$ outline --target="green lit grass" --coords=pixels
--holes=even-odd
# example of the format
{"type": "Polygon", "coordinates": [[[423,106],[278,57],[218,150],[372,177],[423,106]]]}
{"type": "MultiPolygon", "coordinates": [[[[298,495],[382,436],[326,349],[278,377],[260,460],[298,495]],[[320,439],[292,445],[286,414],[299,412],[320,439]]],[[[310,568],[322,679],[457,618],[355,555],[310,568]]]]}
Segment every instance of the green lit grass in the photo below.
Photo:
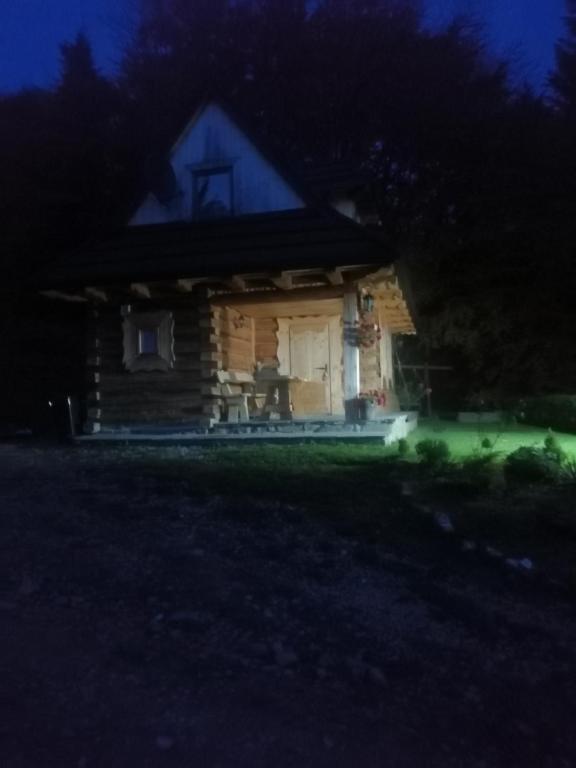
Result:
{"type": "MultiPolygon", "coordinates": [[[[288,501],[325,501],[329,503],[363,500],[368,504],[374,496],[381,501],[382,483],[394,474],[398,450],[396,445],[386,447],[380,444],[325,443],[300,445],[262,444],[206,448],[193,457],[182,458],[160,449],[149,455],[147,461],[155,471],[193,479],[198,491],[228,495],[262,495],[288,501]]],[[[410,449],[407,458],[408,462],[418,462],[414,447],[419,441],[427,439],[443,440],[448,443],[452,461],[457,463],[482,452],[482,440],[489,439],[500,461],[521,446],[544,446],[547,430],[513,425],[464,425],[443,421],[423,423],[408,439],[410,449]]],[[[568,455],[576,457],[576,436],[561,434],[556,437],[568,455]]]]}
{"type": "MultiPolygon", "coordinates": [[[[206,453],[206,462],[229,467],[244,468],[251,474],[255,471],[290,473],[303,476],[323,472],[346,472],[347,468],[357,470],[362,467],[372,467],[386,459],[391,459],[398,456],[397,445],[386,447],[376,444],[365,445],[346,443],[291,445],[263,445],[216,448],[206,453]]],[[[550,434],[547,430],[519,425],[467,425],[444,421],[430,421],[424,423],[408,436],[410,450],[407,459],[416,461],[414,448],[419,441],[427,439],[443,440],[448,443],[452,460],[459,461],[480,452],[483,440],[488,439],[502,459],[521,446],[543,447],[545,438],[550,434]]],[[[554,433],[561,447],[570,455],[576,457],[576,435],[554,433]]]]}
{"type": "MultiPolygon", "coordinates": [[[[471,425],[432,420],[423,424],[409,436],[409,441],[412,446],[422,439],[437,439],[445,440],[449,445],[452,457],[457,460],[467,457],[480,449],[482,441],[486,438],[490,440],[496,451],[504,457],[520,447],[525,446],[533,446],[542,447],[549,432],[544,429],[511,424],[501,424],[471,425]]],[[[576,457],[576,435],[570,435],[563,433],[554,433],[561,447],[568,453],[576,457]]]]}
{"type": "MultiPolygon", "coordinates": [[[[548,431],[517,426],[488,425],[480,427],[444,422],[431,422],[422,425],[410,435],[408,459],[400,462],[397,445],[339,443],[295,445],[261,444],[206,448],[191,454],[182,455],[163,449],[150,451],[143,460],[150,473],[174,478],[189,483],[195,495],[204,497],[217,496],[239,499],[259,499],[306,506],[323,514],[337,510],[343,517],[354,516],[382,517],[382,513],[399,502],[399,488],[405,480],[421,483],[423,475],[430,480],[430,471],[419,462],[415,450],[416,443],[425,439],[442,439],[448,443],[451,453],[451,474],[459,473],[459,462],[482,453],[481,442],[488,437],[499,462],[520,446],[543,446],[548,431]]],[[[559,441],[568,454],[576,456],[576,437],[561,435],[559,441]]]]}

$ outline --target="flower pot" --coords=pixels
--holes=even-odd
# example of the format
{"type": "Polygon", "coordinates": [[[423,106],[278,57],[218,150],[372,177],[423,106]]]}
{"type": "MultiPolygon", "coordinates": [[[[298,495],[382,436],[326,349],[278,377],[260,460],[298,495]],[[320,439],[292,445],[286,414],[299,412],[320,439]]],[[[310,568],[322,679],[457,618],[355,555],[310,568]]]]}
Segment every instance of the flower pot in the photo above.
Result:
{"type": "Polygon", "coordinates": [[[378,415],[380,412],[380,408],[377,404],[372,401],[364,399],[361,399],[360,414],[360,419],[363,421],[372,421],[376,420],[378,415]]]}
{"type": "Polygon", "coordinates": [[[361,414],[360,410],[362,402],[360,398],[354,398],[345,401],[345,417],[346,421],[350,421],[355,422],[361,420],[361,414]]]}

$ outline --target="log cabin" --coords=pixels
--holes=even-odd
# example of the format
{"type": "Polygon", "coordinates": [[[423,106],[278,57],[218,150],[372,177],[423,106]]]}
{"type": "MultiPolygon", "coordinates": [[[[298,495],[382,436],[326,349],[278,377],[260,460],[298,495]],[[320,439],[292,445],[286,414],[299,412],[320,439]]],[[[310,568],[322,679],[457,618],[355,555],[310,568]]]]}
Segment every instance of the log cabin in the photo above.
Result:
{"type": "Polygon", "coordinates": [[[377,227],[371,226],[372,212],[362,208],[355,196],[359,183],[346,174],[336,175],[317,170],[307,179],[294,179],[222,105],[210,101],[198,110],[170,151],[169,160],[124,230],[112,239],[56,260],[43,278],[42,293],[54,299],[85,303],[88,315],[87,404],[84,432],[88,434],[160,429],[212,431],[222,425],[275,424],[304,421],[353,423],[399,412],[394,390],[393,340],[396,334],[414,334],[413,314],[392,251],[377,227]],[[376,407],[368,414],[360,409],[367,402],[376,407]]]}

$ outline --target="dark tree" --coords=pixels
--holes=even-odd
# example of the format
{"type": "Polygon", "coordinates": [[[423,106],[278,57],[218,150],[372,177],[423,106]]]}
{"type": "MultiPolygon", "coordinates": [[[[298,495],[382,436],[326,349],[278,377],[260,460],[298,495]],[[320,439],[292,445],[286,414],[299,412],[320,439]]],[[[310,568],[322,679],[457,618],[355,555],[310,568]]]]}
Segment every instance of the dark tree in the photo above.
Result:
{"type": "Polygon", "coordinates": [[[60,92],[81,97],[85,93],[89,84],[96,85],[100,83],[102,79],[96,69],[94,62],[91,46],[87,37],[83,33],[79,33],[73,43],[66,42],[60,46],[61,58],[61,67],[59,87],[60,92]]]}
{"type": "Polygon", "coordinates": [[[82,342],[82,316],[75,312],[74,322],[70,322],[70,309],[43,300],[36,292],[35,282],[30,283],[37,270],[62,249],[77,246],[88,239],[103,237],[107,231],[125,220],[130,177],[127,159],[129,143],[123,130],[122,103],[118,89],[95,70],[88,41],[80,35],[75,42],[62,45],[62,63],[59,83],[53,91],[26,91],[0,100],[0,161],[4,182],[0,188],[0,248],[3,272],[0,306],[2,327],[11,329],[0,338],[2,369],[0,388],[0,411],[7,406],[13,418],[20,405],[21,415],[28,416],[59,392],[75,393],[81,386],[82,342]]]}
{"type": "Polygon", "coordinates": [[[61,74],[58,86],[54,94],[52,125],[55,143],[51,149],[54,158],[59,157],[53,180],[60,192],[58,213],[67,219],[67,235],[74,240],[98,235],[103,229],[122,224],[128,207],[128,198],[133,192],[130,182],[130,142],[123,98],[117,86],[101,75],[95,67],[90,44],[86,37],[80,34],[73,43],[64,43],[61,47],[61,74]]]}
{"type": "Polygon", "coordinates": [[[565,21],[567,36],[559,41],[556,47],[556,68],[551,76],[550,81],[556,100],[556,104],[562,113],[572,121],[576,120],[576,0],[566,0],[567,12],[565,21]]]}

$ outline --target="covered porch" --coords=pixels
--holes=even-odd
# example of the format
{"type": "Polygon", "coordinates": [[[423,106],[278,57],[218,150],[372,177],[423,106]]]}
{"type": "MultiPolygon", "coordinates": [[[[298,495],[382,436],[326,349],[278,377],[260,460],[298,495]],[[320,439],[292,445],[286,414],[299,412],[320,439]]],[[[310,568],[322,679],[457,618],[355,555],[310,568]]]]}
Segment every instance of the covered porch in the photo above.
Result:
{"type": "Polygon", "coordinates": [[[399,409],[394,387],[393,336],[397,333],[414,333],[412,321],[393,269],[357,265],[330,270],[285,271],[277,275],[235,276],[236,292],[215,294],[210,301],[213,346],[208,356],[215,367],[211,374],[217,384],[203,391],[215,400],[208,410],[214,425],[285,422],[382,422],[399,409]],[[271,283],[272,288],[254,286],[254,281],[271,283]]]}

